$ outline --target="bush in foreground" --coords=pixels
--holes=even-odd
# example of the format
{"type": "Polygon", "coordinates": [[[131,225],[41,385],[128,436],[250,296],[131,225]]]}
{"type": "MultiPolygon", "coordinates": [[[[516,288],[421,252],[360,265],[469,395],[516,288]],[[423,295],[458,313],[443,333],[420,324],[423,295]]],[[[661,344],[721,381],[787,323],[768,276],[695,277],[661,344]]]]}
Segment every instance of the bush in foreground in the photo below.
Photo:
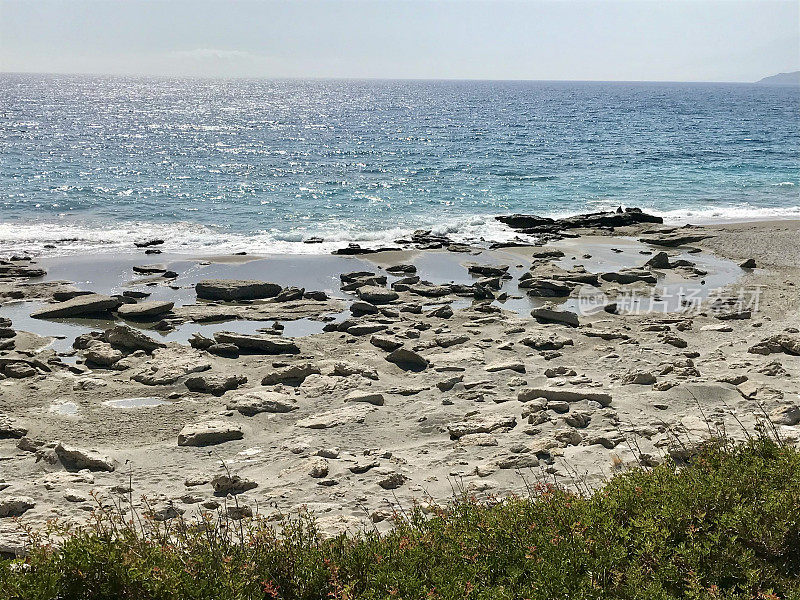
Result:
{"type": "Polygon", "coordinates": [[[357,537],[322,538],[309,515],[286,521],[279,531],[258,520],[245,525],[223,520],[194,523],[136,525],[109,514],[101,515],[94,527],[73,533],[58,547],[40,546],[25,559],[0,564],[0,598],[37,599],[308,599],[570,599],[630,598],[652,600],[679,598],[730,599],[800,599],[800,452],[765,439],[734,446],[719,442],[708,445],[682,469],[666,464],[651,470],[639,469],[619,474],[589,497],[548,486],[538,486],[528,498],[513,498],[497,504],[482,504],[463,497],[431,517],[416,509],[399,518],[389,534],[367,533],[357,537]]]}

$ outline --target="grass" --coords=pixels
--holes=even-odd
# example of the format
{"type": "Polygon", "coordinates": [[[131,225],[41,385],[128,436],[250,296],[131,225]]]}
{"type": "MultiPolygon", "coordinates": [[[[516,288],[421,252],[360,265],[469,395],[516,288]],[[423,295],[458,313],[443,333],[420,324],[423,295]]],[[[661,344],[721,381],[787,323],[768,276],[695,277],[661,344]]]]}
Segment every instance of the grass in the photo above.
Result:
{"type": "Polygon", "coordinates": [[[232,522],[218,517],[204,522],[125,520],[117,512],[101,512],[93,526],[73,532],[56,546],[41,542],[27,558],[0,563],[0,598],[17,599],[153,600],[182,599],[390,599],[571,600],[618,598],[652,600],[683,598],[712,599],[800,599],[800,451],[763,438],[736,445],[718,441],[706,445],[686,466],[664,464],[653,469],[636,469],[615,475],[601,490],[581,495],[548,485],[538,485],[527,497],[482,504],[465,496],[427,516],[418,507],[396,518],[392,531],[324,539],[309,514],[287,520],[278,527],[259,520],[232,522]]]}

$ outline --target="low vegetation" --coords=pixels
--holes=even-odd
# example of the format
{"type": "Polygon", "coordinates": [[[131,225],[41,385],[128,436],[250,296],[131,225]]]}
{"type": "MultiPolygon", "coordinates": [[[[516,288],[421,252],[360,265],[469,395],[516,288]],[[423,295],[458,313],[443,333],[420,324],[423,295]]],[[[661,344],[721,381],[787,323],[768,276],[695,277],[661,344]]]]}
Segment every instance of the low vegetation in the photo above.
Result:
{"type": "Polygon", "coordinates": [[[535,485],[529,496],[485,504],[465,497],[431,513],[417,508],[397,515],[392,531],[326,539],[317,530],[310,514],[288,519],[279,526],[259,520],[233,521],[217,517],[197,524],[175,519],[165,523],[136,518],[123,519],[118,511],[99,512],[94,526],[70,533],[59,545],[41,542],[26,558],[0,563],[0,597],[27,600],[50,599],[215,599],[484,599],[488,600],[629,598],[647,600],[682,598],[715,599],[800,599],[800,451],[762,438],[736,445],[720,441],[707,444],[687,465],[634,469],[614,476],[603,488],[591,494],[577,494],[546,484],[535,485]]]}

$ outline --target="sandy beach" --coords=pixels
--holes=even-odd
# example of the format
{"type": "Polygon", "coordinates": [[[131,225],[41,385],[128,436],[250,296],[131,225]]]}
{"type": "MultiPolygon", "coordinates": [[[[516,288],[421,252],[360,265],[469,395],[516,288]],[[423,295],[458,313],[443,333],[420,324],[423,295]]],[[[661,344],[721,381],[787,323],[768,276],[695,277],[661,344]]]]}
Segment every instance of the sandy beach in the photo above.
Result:
{"type": "MultiPolygon", "coordinates": [[[[543,245],[418,247],[350,256],[207,256],[131,253],[4,261],[0,285],[0,349],[0,512],[38,526],[52,519],[79,524],[99,505],[130,502],[161,520],[221,509],[235,516],[277,516],[308,507],[329,533],[385,525],[395,507],[444,501],[462,491],[482,497],[522,493],[540,478],[570,486],[597,486],[618,468],[686,458],[693,445],[719,430],[739,440],[758,429],[768,415],[783,440],[800,441],[800,293],[800,221],[771,221],[684,228],[647,224],[574,230],[543,245]]],[[[0,551],[12,552],[23,542],[12,519],[1,519],[0,551]]]]}

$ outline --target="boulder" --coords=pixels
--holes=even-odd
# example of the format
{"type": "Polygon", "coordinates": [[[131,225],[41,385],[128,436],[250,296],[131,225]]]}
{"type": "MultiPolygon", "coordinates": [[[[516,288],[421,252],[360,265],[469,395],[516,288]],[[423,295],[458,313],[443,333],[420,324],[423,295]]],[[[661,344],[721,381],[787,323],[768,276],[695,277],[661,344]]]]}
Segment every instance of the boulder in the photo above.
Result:
{"type": "Polygon", "coordinates": [[[303,298],[305,294],[305,289],[293,286],[289,286],[281,290],[281,292],[272,299],[276,302],[286,302],[299,300],[303,298]]]}
{"type": "Polygon", "coordinates": [[[225,496],[229,494],[235,495],[253,489],[259,485],[256,482],[236,474],[226,474],[215,476],[210,482],[216,495],[225,496]]]}
{"type": "Polygon", "coordinates": [[[17,439],[22,438],[27,435],[28,429],[18,425],[11,418],[4,414],[0,414],[0,439],[10,439],[8,438],[17,439]]]}
{"type": "Polygon", "coordinates": [[[172,310],[174,303],[165,301],[148,301],[134,304],[125,304],[119,307],[117,311],[120,317],[131,319],[145,319],[159,316],[172,310]]]}
{"type": "Polygon", "coordinates": [[[638,282],[652,283],[653,284],[657,282],[657,278],[648,270],[644,269],[632,269],[622,269],[617,272],[609,272],[601,274],[600,278],[605,281],[623,284],[628,284],[638,282]]]}
{"type": "Polygon", "coordinates": [[[110,367],[123,358],[123,353],[113,347],[109,344],[101,341],[94,341],[84,352],[84,357],[87,362],[96,365],[104,367],[110,367]]]}
{"type": "Polygon", "coordinates": [[[244,437],[242,429],[239,425],[221,420],[212,420],[195,424],[185,425],[178,436],[178,446],[204,446],[215,445],[234,440],[238,440],[244,437]]]}
{"type": "Polygon", "coordinates": [[[116,309],[122,304],[120,300],[101,294],[88,294],[77,296],[69,300],[48,305],[31,313],[31,317],[40,319],[70,317],[86,315],[93,315],[102,314],[116,309]]]}
{"type": "Polygon", "coordinates": [[[363,402],[378,406],[384,406],[384,398],[383,394],[375,392],[371,392],[360,390],[354,390],[345,397],[345,402],[363,402]]]}
{"type": "Polygon", "coordinates": [[[382,335],[373,335],[370,340],[371,344],[383,350],[390,352],[400,348],[404,343],[393,337],[382,335]]]}
{"type": "Polygon", "coordinates": [[[282,288],[279,284],[255,280],[234,280],[215,279],[199,281],[195,286],[197,297],[203,299],[211,300],[234,301],[272,298],[281,293],[282,288]]]}

